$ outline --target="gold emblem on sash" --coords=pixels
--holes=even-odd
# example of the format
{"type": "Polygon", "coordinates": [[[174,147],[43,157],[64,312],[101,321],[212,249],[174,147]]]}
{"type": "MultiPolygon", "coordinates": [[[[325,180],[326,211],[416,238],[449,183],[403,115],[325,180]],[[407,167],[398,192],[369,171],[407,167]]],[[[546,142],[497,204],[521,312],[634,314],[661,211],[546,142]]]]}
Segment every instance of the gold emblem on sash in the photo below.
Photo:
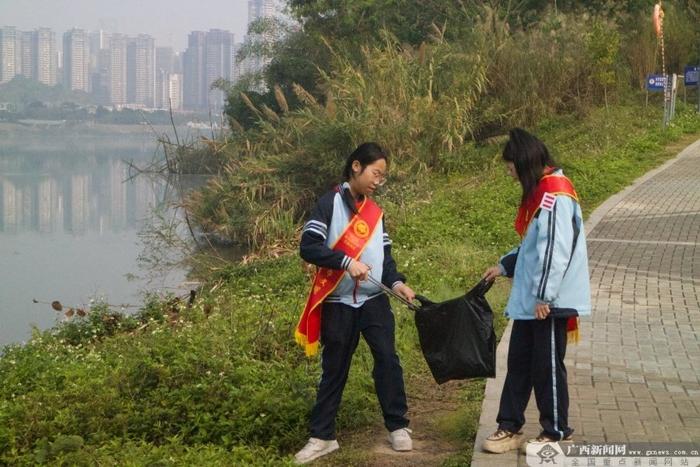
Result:
{"type": "Polygon", "coordinates": [[[358,220],[355,224],[353,229],[355,234],[359,237],[362,238],[366,238],[369,234],[369,229],[370,231],[368,224],[363,220],[358,220]]]}

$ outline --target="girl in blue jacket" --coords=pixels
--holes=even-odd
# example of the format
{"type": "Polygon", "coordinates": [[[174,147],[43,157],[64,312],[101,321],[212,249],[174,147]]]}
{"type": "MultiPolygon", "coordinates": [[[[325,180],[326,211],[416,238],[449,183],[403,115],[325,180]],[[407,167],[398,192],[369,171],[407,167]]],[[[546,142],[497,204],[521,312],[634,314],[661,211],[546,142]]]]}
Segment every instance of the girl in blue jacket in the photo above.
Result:
{"type": "Polygon", "coordinates": [[[526,423],[524,415],[533,387],[540,416],[541,434],[527,443],[538,444],[557,441],[570,441],[573,430],[568,423],[568,393],[566,368],[564,362],[567,339],[577,340],[578,316],[590,315],[590,294],[586,244],[581,209],[573,186],[554,162],[544,144],[538,138],[517,127],[511,131],[503,153],[503,158],[512,177],[520,182],[522,189],[521,204],[515,225],[522,239],[521,244],[501,258],[498,264],[485,272],[484,278],[491,281],[500,275],[514,279],[505,313],[513,322],[508,354],[507,370],[497,418],[498,429],[483,442],[483,449],[488,452],[501,453],[518,448],[522,441],[521,427],[526,423]]]}

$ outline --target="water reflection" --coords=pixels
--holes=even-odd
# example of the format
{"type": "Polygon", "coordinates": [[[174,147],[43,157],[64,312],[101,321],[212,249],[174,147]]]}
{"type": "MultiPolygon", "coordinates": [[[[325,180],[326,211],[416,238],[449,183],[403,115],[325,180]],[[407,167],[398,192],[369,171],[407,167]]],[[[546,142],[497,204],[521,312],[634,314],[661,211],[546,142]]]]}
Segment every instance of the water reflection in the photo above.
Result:
{"type": "MultiPolygon", "coordinates": [[[[185,270],[173,269],[154,277],[143,270],[138,256],[143,253],[142,231],[152,227],[154,210],[171,219],[177,216],[170,207],[180,199],[180,191],[161,178],[141,176],[129,179],[129,165],[123,160],[133,160],[142,167],[152,160],[156,146],[154,139],[150,139],[150,145],[142,143],[144,138],[102,135],[99,142],[81,145],[85,138],[74,134],[55,140],[50,151],[44,150],[47,142],[29,133],[22,148],[0,137],[0,258],[4,264],[0,271],[0,345],[24,340],[29,336],[31,324],[45,329],[55,323],[56,315],[46,306],[31,303],[34,298],[42,301],[59,300],[68,306],[84,306],[94,299],[102,299],[114,304],[139,304],[142,290],[170,290],[185,281],[185,270]]],[[[188,186],[198,184],[188,180],[188,186]]]]}
{"type": "Polygon", "coordinates": [[[149,215],[151,209],[166,201],[164,197],[166,184],[162,179],[140,176],[125,182],[129,178],[128,167],[123,161],[113,159],[77,174],[68,172],[48,174],[0,174],[0,231],[15,234],[30,231],[43,233],[66,232],[79,235],[89,232],[119,231],[138,228],[141,221],[149,215]]]}

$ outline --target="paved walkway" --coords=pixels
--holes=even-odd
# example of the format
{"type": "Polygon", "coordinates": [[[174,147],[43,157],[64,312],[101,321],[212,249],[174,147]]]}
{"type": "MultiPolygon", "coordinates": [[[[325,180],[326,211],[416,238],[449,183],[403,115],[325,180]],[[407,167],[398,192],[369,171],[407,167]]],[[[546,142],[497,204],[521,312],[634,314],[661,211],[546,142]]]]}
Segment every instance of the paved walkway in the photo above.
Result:
{"type": "MultiPolygon", "coordinates": [[[[593,306],[592,317],[581,320],[581,342],[568,348],[566,358],[570,391],[570,424],[575,430],[575,442],[676,441],[700,441],[700,140],[684,150],[679,156],[641,178],[627,189],[607,201],[594,212],[586,223],[593,306]]],[[[483,439],[495,430],[500,393],[503,383],[510,330],[509,324],[498,348],[498,378],[488,381],[474,451],[472,466],[503,466],[524,464],[524,455],[519,459],[516,451],[496,456],[482,452],[480,446],[483,439]]],[[[533,396],[526,412],[527,423],[524,429],[527,438],[539,434],[538,414],[533,396]]]]}

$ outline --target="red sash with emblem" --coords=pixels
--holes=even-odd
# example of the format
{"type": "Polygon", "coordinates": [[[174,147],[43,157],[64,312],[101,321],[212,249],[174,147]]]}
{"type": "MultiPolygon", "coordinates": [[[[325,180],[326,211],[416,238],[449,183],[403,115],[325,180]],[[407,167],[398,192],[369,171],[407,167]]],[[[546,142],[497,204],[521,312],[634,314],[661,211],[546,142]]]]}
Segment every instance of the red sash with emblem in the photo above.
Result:
{"type": "Polygon", "coordinates": [[[543,204],[546,206],[548,202],[553,202],[552,196],[561,195],[565,195],[570,197],[578,202],[578,196],[570,180],[562,175],[551,175],[554,169],[550,167],[547,167],[541,180],[525,202],[521,204],[515,222],[515,229],[522,239],[525,234],[530,223],[539,211],[543,204]]]}
{"type": "MultiPolygon", "coordinates": [[[[333,292],[345,274],[345,270],[318,268],[314,278],[312,288],[295,331],[295,339],[305,350],[306,356],[312,356],[317,353],[320,339],[321,319],[321,305],[325,298],[333,292]]],[[[359,258],[380,221],[383,214],[381,208],[373,201],[366,196],[362,202],[357,203],[357,211],[341,235],[331,248],[336,251],[341,251],[355,260],[359,258]]]]}
{"type": "MultiPolygon", "coordinates": [[[[530,223],[535,217],[542,207],[549,209],[554,205],[557,194],[571,197],[578,202],[578,196],[571,181],[563,175],[552,175],[554,169],[550,167],[546,167],[543,176],[535,189],[520,207],[515,222],[515,229],[521,237],[524,237],[530,223]]],[[[569,317],[567,323],[567,340],[571,343],[575,343],[579,341],[578,322],[578,317],[569,317]]]]}

